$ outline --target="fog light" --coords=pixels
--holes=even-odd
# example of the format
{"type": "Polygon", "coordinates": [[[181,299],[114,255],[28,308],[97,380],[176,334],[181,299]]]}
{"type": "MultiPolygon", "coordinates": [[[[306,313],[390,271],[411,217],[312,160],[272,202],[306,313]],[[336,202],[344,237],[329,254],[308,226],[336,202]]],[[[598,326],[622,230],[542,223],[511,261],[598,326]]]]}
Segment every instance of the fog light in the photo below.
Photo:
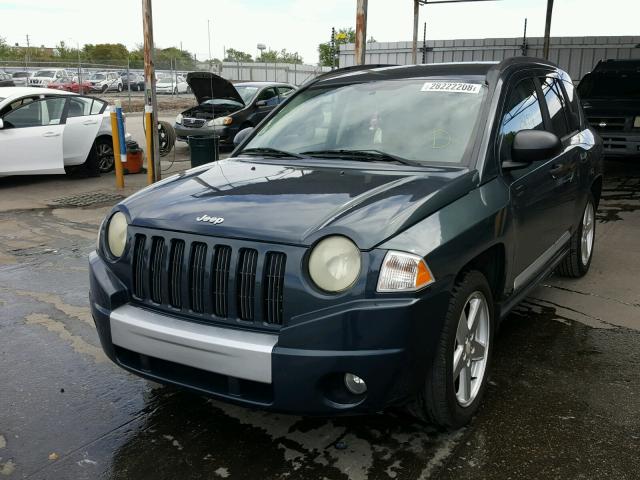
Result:
{"type": "Polygon", "coordinates": [[[356,395],[361,395],[367,391],[367,387],[365,381],[359,377],[355,375],[350,373],[346,373],[344,377],[344,381],[345,385],[350,392],[356,395]]]}

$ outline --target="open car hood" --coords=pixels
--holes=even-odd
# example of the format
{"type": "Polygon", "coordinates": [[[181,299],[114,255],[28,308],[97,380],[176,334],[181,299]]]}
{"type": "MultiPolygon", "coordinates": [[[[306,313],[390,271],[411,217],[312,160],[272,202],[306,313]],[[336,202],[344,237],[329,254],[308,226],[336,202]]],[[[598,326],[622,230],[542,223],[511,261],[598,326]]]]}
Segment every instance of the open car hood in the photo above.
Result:
{"type": "Polygon", "coordinates": [[[227,80],[219,76],[209,72],[191,72],[187,74],[186,81],[194,94],[199,104],[211,99],[231,99],[244,105],[242,98],[234,86],[227,80]]]}

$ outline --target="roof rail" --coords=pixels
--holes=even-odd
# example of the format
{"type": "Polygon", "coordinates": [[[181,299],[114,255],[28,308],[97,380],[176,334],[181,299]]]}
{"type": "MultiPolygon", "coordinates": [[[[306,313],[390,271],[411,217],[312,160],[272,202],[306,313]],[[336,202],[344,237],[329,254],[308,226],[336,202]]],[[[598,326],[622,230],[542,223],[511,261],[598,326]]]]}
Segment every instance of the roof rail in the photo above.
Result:
{"type": "Polygon", "coordinates": [[[550,66],[555,68],[559,67],[554,63],[547,60],[535,57],[523,56],[518,56],[514,57],[509,57],[501,61],[497,66],[500,71],[512,65],[517,65],[523,63],[536,63],[541,65],[550,66]]]}
{"type": "Polygon", "coordinates": [[[395,64],[366,64],[364,65],[355,65],[347,67],[340,68],[322,74],[316,77],[305,83],[305,86],[311,85],[317,81],[325,79],[330,78],[335,75],[372,69],[379,68],[399,66],[395,64]]]}

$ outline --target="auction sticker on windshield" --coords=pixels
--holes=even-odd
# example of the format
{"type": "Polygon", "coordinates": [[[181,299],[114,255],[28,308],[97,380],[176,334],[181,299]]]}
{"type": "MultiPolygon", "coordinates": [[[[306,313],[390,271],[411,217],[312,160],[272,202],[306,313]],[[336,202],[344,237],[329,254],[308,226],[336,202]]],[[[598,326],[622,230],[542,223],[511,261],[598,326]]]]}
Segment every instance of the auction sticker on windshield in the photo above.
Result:
{"type": "Polygon", "coordinates": [[[420,91],[427,92],[436,92],[459,93],[479,94],[481,90],[481,85],[479,84],[458,82],[426,82],[420,91]]]}

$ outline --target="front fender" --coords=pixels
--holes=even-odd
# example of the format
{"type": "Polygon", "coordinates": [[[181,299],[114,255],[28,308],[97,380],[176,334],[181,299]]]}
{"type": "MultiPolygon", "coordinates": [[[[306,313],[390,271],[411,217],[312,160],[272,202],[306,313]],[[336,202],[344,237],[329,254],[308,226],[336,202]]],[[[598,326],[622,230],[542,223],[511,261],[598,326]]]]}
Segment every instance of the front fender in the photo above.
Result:
{"type": "Polygon", "coordinates": [[[501,178],[497,177],[475,189],[398,235],[378,246],[383,249],[403,251],[417,254],[426,259],[437,280],[452,280],[464,266],[481,253],[499,243],[504,244],[506,256],[505,260],[508,271],[508,262],[513,252],[513,241],[509,240],[512,234],[508,187],[501,178]]]}

